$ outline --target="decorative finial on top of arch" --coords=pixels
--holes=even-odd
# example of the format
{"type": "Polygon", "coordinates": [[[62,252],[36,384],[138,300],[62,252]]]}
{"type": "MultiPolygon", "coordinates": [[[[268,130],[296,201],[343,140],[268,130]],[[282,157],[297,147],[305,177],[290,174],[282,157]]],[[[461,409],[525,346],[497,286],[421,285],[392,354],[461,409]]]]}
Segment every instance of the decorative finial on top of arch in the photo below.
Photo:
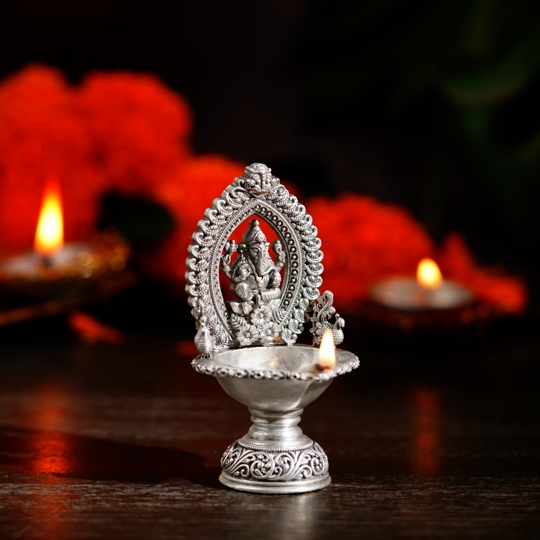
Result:
{"type": "Polygon", "coordinates": [[[257,197],[265,194],[277,188],[280,184],[279,178],[273,176],[270,168],[262,163],[253,163],[245,168],[244,175],[236,179],[235,180],[235,184],[244,188],[249,193],[257,197]]]}

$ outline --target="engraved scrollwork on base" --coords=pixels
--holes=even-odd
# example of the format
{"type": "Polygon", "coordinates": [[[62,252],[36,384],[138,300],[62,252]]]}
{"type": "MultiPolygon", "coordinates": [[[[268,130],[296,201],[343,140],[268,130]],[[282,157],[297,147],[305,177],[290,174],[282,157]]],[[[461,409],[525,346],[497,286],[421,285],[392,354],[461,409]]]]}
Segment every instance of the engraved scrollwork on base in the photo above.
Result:
{"type": "Polygon", "coordinates": [[[329,468],[328,458],[320,446],[316,443],[304,449],[271,449],[242,446],[238,441],[227,448],[221,460],[222,471],[233,478],[248,481],[277,482],[300,482],[326,476],[329,468]]]}

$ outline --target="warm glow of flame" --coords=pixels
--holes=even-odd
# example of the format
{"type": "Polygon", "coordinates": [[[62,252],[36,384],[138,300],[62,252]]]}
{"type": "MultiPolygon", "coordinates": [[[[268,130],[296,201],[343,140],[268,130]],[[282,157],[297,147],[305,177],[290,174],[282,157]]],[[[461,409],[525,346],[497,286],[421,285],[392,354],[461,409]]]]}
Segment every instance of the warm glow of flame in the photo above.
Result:
{"type": "Polygon", "coordinates": [[[431,475],[436,474],[440,467],[440,451],[442,434],[441,429],[442,420],[441,401],[441,391],[427,388],[414,390],[412,397],[413,411],[413,428],[412,432],[413,438],[413,464],[415,472],[426,475],[431,475]]]}
{"type": "Polygon", "coordinates": [[[319,366],[323,369],[333,369],[336,365],[336,356],[334,339],[331,330],[327,329],[323,334],[321,341],[319,352],[319,366]]]}
{"type": "Polygon", "coordinates": [[[443,278],[438,266],[432,259],[424,258],[419,262],[417,269],[417,280],[420,285],[427,288],[434,289],[438,288],[442,284],[443,278]]]}
{"type": "Polygon", "coordinates": [[[29,438],[32,451],[29,455],[31,469],[38,474],[51,475],[63,475],[72,472],[75,467],[76,453],[79,449],[73,448],[73,438],[65,433],[66,428],[70,422],[70,414],[72,402],[69,394],[64,388],[55,386],[45,386],[32,393],[32,402],[34,406],[30,413],[32,424],[36,429],[29,438]]]}
{"type": "Polygon", "coordinates": [[[60,189],[58,183],[54,181],[49,181],[46,186],[36,231],[34,246],[36,251],[40,254],[44,256],[50,255],[59,249],[63,247],[63,221],[61,195],[60,189]]]}

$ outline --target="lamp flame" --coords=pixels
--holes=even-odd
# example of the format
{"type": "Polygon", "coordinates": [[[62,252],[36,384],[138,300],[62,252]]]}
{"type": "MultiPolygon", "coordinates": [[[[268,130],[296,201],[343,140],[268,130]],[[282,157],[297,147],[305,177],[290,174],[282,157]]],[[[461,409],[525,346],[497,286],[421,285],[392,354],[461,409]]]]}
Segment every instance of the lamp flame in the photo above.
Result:
{"type": "Polygon", "coordinates": [[[443,279],[439,268],[433,260],[428,258],[424,258],[419,262],[417,269],[417,282],[423,287],[431,289],[437,289],[442,283],[443,279]]]}
{"type": "Polygon", "coordinates": [[[319,361],[319,367],[324,370],[328,370],[333,369],[336,365],[336,359],[335,344],[334,340],[333,335],[330,329],[327,329],[323,334],[320,345],[318,363],[319,361]]]}
{"type": "Polygon", "coordinates": [[[51,179],[47,184],[44,193],[35,237],[34,246],[36,252],[43,256],[48,256],[63,247],[63,222],[61,193],[58,183],[51,179]]]}

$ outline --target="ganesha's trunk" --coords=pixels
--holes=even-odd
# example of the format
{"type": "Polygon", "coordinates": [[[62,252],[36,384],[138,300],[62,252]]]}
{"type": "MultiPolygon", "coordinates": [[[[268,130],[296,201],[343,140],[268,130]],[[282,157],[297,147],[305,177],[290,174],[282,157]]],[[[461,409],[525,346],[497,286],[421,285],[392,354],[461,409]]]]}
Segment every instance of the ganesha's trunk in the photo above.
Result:
{"type": "Polygon", "coordinates": [[[256,270],[258,275],[262,277],[269,273],[274,267],[272,259],[268,256],[260,256],[256,264],[256,270]]]}

